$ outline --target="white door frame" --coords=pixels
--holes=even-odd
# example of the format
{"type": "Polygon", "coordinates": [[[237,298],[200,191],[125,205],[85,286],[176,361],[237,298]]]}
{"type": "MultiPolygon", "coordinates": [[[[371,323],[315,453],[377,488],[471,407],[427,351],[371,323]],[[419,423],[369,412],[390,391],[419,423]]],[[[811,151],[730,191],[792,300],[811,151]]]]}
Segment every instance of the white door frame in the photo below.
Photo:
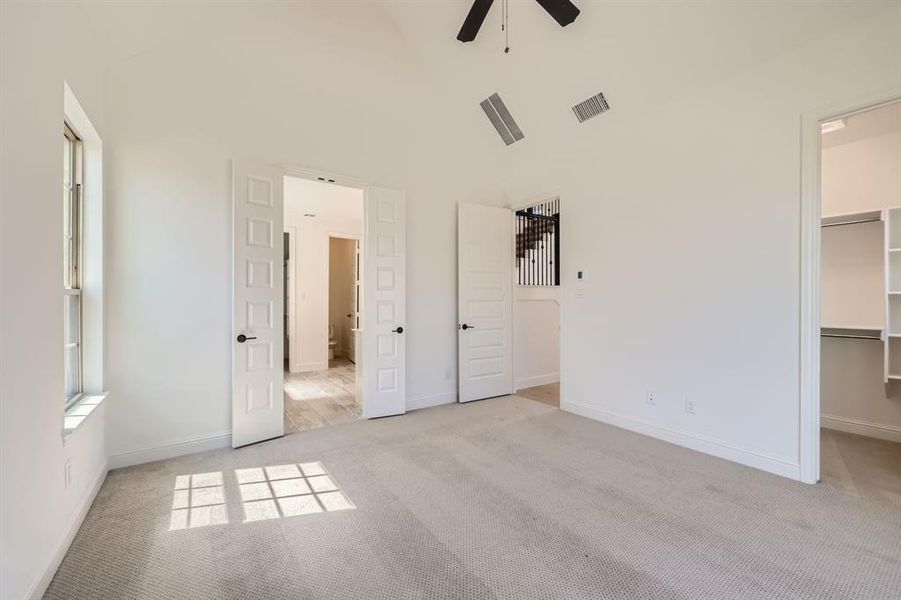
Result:
{"type": "MultiPolygon", "coordinates": [[[[295,226],[283,225],[283,229],[288,235],[288,239],[289,245],[287,249],[290,274],[290,279],[291,287],[282,295],[290,294],[291,304],[288,308],[288,316],[285,335],[288,340],[288,350],[286,353],[286,358],[288,362],[288,372],[291,372],[292,346],[296,337],[294,333],[296,321],[297,307],[296,282],[296,261],[298,228],[295,226]]],[[[283,273],[283,280],[286,275],[283,273]]]]}
{"type": "MultiPolygon", "coordinates": [[[[559,310],[559,409],[564,410],[569,410],[566,405],[565,382],[565,349],[564,338],[566,329],[564,318],[567,302],[567,279],[565,267],[567,262],[565,235],[561,234],[558,259],[561,263],[560,278],[558,288],[560,297],[558,306],[559,310]]],[[[515,212],[522,209],[554,199],[558,199],[560,211],[560,232],[565,231],[564,220],[564,202],[562,194],[550,192],[525,199],[513,205],[508,206],[511,212],[511,219],[515,218],[515,212]]],[[[516,301],[514,293],[513,303],[512,338],[516,340],[516,301]]],[[[515,268],[515,230],[513,235],[514,251],[514,263],[511,269],[511,275],[512,290],[516,289],[515,268]]],[[[516,351],[515,342],[511,346],[514,367],[516,359],[516,351]]],[[[515,376],[514,378],[514,394],[516,393],[515,376]]]]}
{"type": "Polygon", "coordinates": [[[901,87],[849,98],[844,102],[812,109],[801,114],[801,199],[800,332],[800,423],[799,468],[800,480],[805,483],[817,483],[820,478],[820,366],[821,238],[821,123],[848,116],[901,100],[901,87]]]}
{"type": "MultiPolygon", "coordinates": [[[[349,240],[354,240],[358,243],[362,241],[362,235],[358,234],[336,231],[328,231],[328,238],[344,239],[349,240]]],[[[326,288],[326,308],[330,307],[330,301],[331,289],[329,284],[326,288]]],[[[330,275],[330,266],[331,256],[330,252],[327,252],[326,259],[326,273],[330,275]]],[[[362,314],[362,305],[361,307],[360,314],[362,314]]],[[[362,258],[365,260],[365,253],[362,258]]],[[[364,205],[365,203],[365,193],[364,195],[364,205]]],[[[360,265],[362,271],[363,264],[360,265]]],[[[362,398],[360,403],[362,408],[362,398]]],[[[350,334],[353,335],[353,330],[350,334]]]]}

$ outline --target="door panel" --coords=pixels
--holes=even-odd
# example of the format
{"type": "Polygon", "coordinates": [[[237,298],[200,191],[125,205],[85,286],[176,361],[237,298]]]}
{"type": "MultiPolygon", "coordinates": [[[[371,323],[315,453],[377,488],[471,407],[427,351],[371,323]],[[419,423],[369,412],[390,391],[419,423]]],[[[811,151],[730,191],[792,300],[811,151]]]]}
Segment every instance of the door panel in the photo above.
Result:
{"type": "Polygon", "coordinates": [[[232,434],[233,448],[283,435],[283,324],[280,301],[283,293],[283,174],[273,167],[235,161],[233,165],[233,222],[234,252],[233,329],[232,333],[233,361],[232,434]],[[238,336],[247,337],[241,343],[238,336]]]}
{"type": "Polygon", "coordinates": [[[365,188],[364,214],[365,227],[364,238],[362,292],[363,307],[362,328],[363,417],[368,418],[403,414],[406,408],[405,385],[405,252],[405,197],[402,191],[382,188],[365,188]]]}
{"type": "Polygon", "coordinates": [[[464,402],[512,393],[512,282],[513,272],[512,213],[507,209],[472,204],[460,203],[458,209],[458,311],[460,322],[458,328],[459,368],[459,401],[464,402]]]}

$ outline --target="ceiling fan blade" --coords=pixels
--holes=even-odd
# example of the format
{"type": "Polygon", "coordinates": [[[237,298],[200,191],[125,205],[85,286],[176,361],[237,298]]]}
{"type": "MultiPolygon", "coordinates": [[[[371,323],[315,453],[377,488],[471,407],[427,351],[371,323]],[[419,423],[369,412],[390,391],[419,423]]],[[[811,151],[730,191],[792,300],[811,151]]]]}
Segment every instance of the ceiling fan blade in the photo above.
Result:
{"type": "Polygon", "coordinates": [[[488,12],[492,5],[494,0],[474,0],[473,4],[458,34],[457,39],[462,42],[469,42],[474,40],[487,15],[488,12]]]}
{"type": "Polygon", "coordinates": [[[580,9],[573,4],[570,0],[536,0],[561,26],[565,26],[573,22],[580,13],[580,9]]]}

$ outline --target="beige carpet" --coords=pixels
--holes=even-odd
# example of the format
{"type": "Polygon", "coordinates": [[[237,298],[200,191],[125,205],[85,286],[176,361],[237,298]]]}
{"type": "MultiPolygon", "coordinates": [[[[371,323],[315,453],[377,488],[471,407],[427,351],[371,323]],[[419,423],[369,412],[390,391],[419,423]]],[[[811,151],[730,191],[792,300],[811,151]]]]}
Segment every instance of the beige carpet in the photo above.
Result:
{"type": "Polygon", "coordinates": [[[807,486],[584,419],[529,400],[512,397],[418,411],[402,417],[350,423],[311,431],[236,451],[222,450],[111,472],[45,597],[49,598],[256,599],[323,598],[583,598],[602,599],[705,598],[897,599],[901,590],[901,513],[890,503],[855,496],[829,485],[807,486]]]}

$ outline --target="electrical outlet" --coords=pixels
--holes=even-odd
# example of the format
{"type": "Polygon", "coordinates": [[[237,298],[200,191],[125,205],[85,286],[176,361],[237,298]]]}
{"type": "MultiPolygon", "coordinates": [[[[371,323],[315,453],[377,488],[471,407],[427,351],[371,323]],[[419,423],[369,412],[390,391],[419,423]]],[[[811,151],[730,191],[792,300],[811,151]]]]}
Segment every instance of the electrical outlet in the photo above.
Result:
{"type": "Polygon", "coordinates": [[[66,488],[68,488],[71,482],[71,465],[70,460],[66,460],[64,467],[64,483],[66,488]]]}
{"type": "Polygon", "coordinates": [[[694,401],[687,397],[685,399],[685,412],[688,414],[696,414],[695,405],[694,401]]]}
{"type": "Polygon", "coordinates": [[[653,391],[648,390],[647,393],[646,401],[648,405],[652,406],[656,406],[656,397],[653,391]]]}

